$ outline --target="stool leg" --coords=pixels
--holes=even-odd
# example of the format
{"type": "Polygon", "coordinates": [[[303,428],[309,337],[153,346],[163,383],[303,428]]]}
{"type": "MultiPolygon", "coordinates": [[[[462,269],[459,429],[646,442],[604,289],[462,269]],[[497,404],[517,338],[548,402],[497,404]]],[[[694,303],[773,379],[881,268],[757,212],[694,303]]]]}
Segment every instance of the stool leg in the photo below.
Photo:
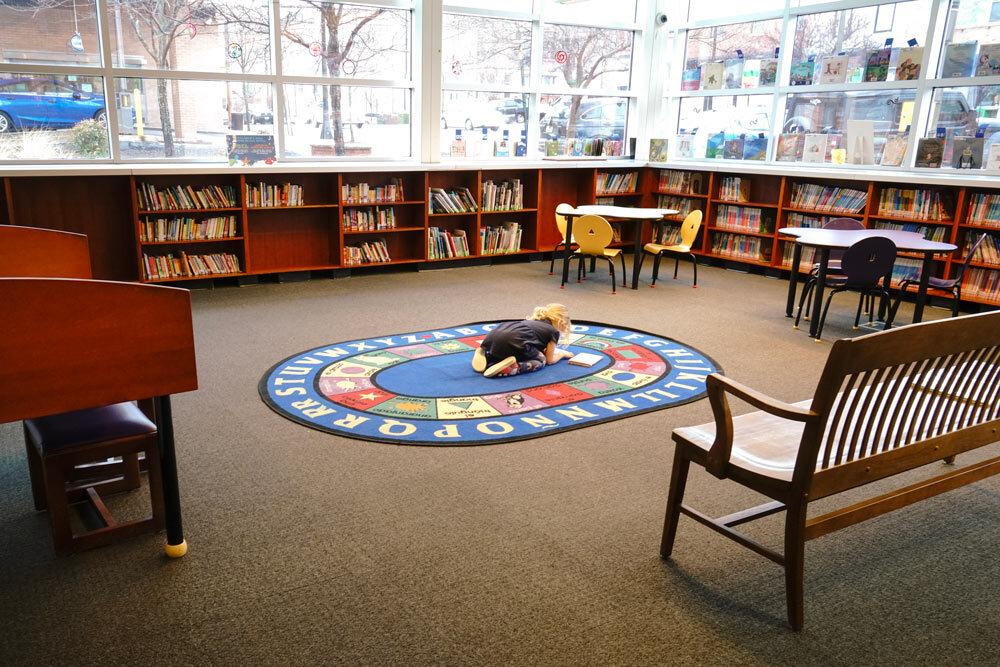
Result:
{"type": "Polygon", "coordinates": [[[46,457],[42,459],[45,491],[47,503],[47,512],[51,529],[54,547],[57,552],[63,554],[70,552],[73,537],[69,522],[69,507],[66,495],[66,483],[64,471],[57,457],[46,457]]]}
{"type": "Polygon", "coordinates": [[[29,475],[35,509],[40,511],[46,509],[46,501],[44,475],[41,459],[35,444],[29,437],[26,427],[24,430],[24,437],[26,448],[26,458],[29,471],[29,475]]]}

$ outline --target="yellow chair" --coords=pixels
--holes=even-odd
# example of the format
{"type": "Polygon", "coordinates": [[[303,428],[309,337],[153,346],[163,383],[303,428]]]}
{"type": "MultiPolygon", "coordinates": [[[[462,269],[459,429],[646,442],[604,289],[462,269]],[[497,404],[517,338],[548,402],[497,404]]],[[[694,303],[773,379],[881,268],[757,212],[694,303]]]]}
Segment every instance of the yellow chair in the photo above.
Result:
{"type": "Polygon", "coordinates": [[[612,280],[612,294],[616,294],[616,280],[613,260],[617,257],[621,259],[623,282],[626,273],[624,257],[620,248],[608,248],[613,239],[613,231],[609,222],[601,216],[593,215],[583,215],[574,222],[574,238],[579,247],[570,259],[578,259],[578,283],[584,275],[584,263],[587,257],[602,258],[608,261],[612,280]]]}
{"type": "Polygon", "coordinates": [[[655,256],[652,278],[651,287],[655,287],[655,283],[658,276],[660,261],[664,254],[669,254],[675,256],[675,264],[674,279],[677,279],[679,260],[682,255],[686,255],[691,259],[694,269],[694,276],[693,287],[697,288],[697,263],[695,255],[691,251],[701,225],[703,214],[701,210],[693,210],[686,217],[681,226],[681,244],[667,245],[655,243],[649,243],[644,246],[644,252],[655,256]]]}
{"type": "MultiPolygon", "coordinates": [[[[554,246],[552,256],[549,275],[553,275],[554,265],[555,260],[559,253],[560,249],[565,249],[567,242],[566,236],[567,226],[567,221],[565,215],[561,212],[568,209],[572,210],[572,206],[567,203],[560,203],[557,207],[555,213],[555,220],[557,228],[561,236],[561,241],[554,246]]],[[[570,240],[570,246],[576,245],[575,238],[570,240]]]]}

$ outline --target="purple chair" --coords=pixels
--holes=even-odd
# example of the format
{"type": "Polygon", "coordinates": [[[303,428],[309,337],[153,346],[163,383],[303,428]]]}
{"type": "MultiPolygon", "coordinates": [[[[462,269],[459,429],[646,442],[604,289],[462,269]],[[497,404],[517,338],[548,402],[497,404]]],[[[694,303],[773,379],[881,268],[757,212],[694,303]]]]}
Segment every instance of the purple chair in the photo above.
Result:
{"type": "MultiPolygon", "coordinates": [[[[802,293],[798,306],[798,314],[802,313],[803,307],[805,307],[804,318],[808,321],[810,314],[810,303],[807,298],[813,287],[815,278],[819,267],[819,263],[814,263],[802,293]]],[[[846,230],[861,230],[865,228],[862,222],[853,218],[839,217],[830,219],[821,227],[825,229],[846,230]]],[[[828,264],[827,269],[828,274],[841,274],[841,262],[846,249],[835,248],[829,250],[828,264]]],[[[797,314],[796,329],[798,325],[798,316],[797,314]]]]}
{"type": "MultiPolygon", "coordinates": [[[[947,279],[937,278],[932,276],[928,278],[928,288],[949,292],[952,297],[952,317],[956,317],[959,312],[961,297],[962,280],[967,269],[978,249],[989,234],[983,233],[969,248],[963,261],[953,278],[947,279]]],[[[900,284],[898,296],[893,306],[893,316],[900,305],[902,298],[909,286],[919,282],[919,278],[905,280],[900,284]]]]}

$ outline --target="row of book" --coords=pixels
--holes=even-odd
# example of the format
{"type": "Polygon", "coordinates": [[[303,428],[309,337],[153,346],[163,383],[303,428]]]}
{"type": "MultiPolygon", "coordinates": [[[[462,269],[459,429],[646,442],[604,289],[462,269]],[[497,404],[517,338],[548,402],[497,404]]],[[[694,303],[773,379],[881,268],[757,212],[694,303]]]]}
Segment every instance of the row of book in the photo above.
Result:
{"type": "Polygon", "coordinates": [[[820,216],[790,212],[787,215],[784,226],[788,227],[809,228],[822,228],[831,218],[828,216],[820,216]]]}
{"type": "Polygon", "coordinates": [[[971,195],[966,223],[980,225],[988,227],[996,227],[1000,228],[1000,195],[996,195],[980,193],[975,193],[971,195]]]}
{"type": "Polygon", "coordinates": [[[596,189],[598,193],[605,194],[622,194],[635,192],[638,180],[638,172],[615,173],[597,172],[596,177],[596,189]]]}
{"type": "MultiPolygon", "coordinates": [[[[762,161],[766,159],[768,140],[764,134],[729,134],[722,132],[708,135],[706,142],[705,157],[711,159],[756,160],[754,161],[762,161]]],[[[692,135],[679,135],[678,140],[678,157],[693,157],[693,141],[686,140],[692,135]]]]}
{"type": "Polygon", "coordinates": [[[371,231],[396,228],[395,212],[393,207],[383,208],[375,207],[373,208],[354,208],[346,209],[343,214],[343,230],[348,231],[371,231]]]}
{"type": "Polygon", "coordinates": [[[728,233],[717,233],[712,236],[712,253],[716,255],[760,262],[768,262],[770,258],[771,244],[771,239],[766,238],[728,233]]]}
{"type": "Polygon", "coordinates": [[[293,183],[276,184],[269,184],[261,182],[255,186],[249,183],[245,184],[245,199],[248,207],[276,207],[299,206],[304,205],[303,187],[293,183]]]}
{"type": "Polygon", "coordinates": [[[466,186],[447,191],[442,188],[435,188],[431,187],[428,194],[429,210],[430,214],[441,213],[468,213],[477,211],[477,204],[470,190],[466,186]]]}
{"type": "Polygon", "coordinates": [[[723,177],[720,182],[718,198],[723,200],[735,202],[750,202],[751,184],[750,178],[737,177],[723,177]]]}
{"type": "Polygon", "coordinates": [[[891,187],[886,187],[881,192],[878,205],[878,215],[926,220],[941,221],[947,222],[951,220],[951,215],[945,210],[940,193],[936,190],[914,189],[906,189],[891,187]]]}
{"type": "Polygon", "coordinates": [[[140,242],[157,242],[202,240],[231,238],[236,236],[236,216],[231,216],[214,217],[199,219],[188,217],[161,218],[140,220],[140,242]]]}
{"type": "Polygon", "coordinates": [[[867,205],[867,191],[805,183],[793,183],[790,207],[835,212],[858,213],[867,205]]]}
{"type": "MultiPolygon", "coordinates": [[[[972,260],[981,263],[995,265],[1000,267],[1000,238],[993,235],[988,235],[979,246],[972,260]]],[[[972,245],[979,237],[979,233],[970,233],[965,235],[963,258],[967,255],[972,245]]]]}
{"type": "MultiPolygon", "coordinates": [[[[800,252],[800,258],[799,271],[807,273],[811,271],[815,261],[816,248],[803,246],[800,252]]],[[[787,270],[791,270],[795,246],[795,242],[786,242],[782,244],[782,258],[781,267],[787,270]]]]}
{"type": "Polygon", "coordinates": [[[991,269],[979,268],[971,268],[965,274],[962,284],[962,298],[975,298],[1000,304],[1000,271],[991,269]]]}
{"type": "Polygon", "coordinates": [[[771,233],[772,220],[765,218],[763,209],[759,208],[739,206],[719,205],[716,210],[716,216],[715,227],[722,229],[759,233],[771,233]]]}
{"type": "Polygon", "coordinates": [[[200,276],[235,274],[241,271],[238,257],[231,253],[221,253],[198,255],[189,255],[182,251],[177,255],[170,253],[163,255],[153,255],[143,254],[143,267],[144,279],[153,280],[200,276]]]}
{"type": "Polygon", "coordinates": [[[545,156],[549,157],[570,156],[596,156],[619,157],[624,154],[624,144],[623,140],[602,139],[572,138],[568,139],[546,140],[544,144],[545,156]]]}
{"type": "Polygon", "coordinates": [[[682,221],[695,207],[695,200],[688,198],[669,195],[659,195],[657,207],[678,210],[677,214],[664,217],[668,220],[677,220],[682,221]]]}
{"type": "Polygon", "coordinates": [[[652,243],[657,243],[663,245],[676,245],[682,243],[681,232],[681,227],[676,225],[659,225],[653,228],[652,243]]]}
{"type": "Polygon", "coordinates": [[[358,246],[345,246],[343,254],[345,265],[355,265],[390,262],[391,258],[385,240],[379,239],[369,242],[365,242],[358,246]]]}
{"type": "Polygon", "coordinates": [[[919,279],[920,272],[922,265],[922,260],[913,258],[898,257],[895,261],[891,275],[890,284],[893,287],[898,287],[901,282],[905,280],[915,281],[919,279]]]}
{"type": "Polygon", "coordinates": [[[873,221],[869,227],[873,229],[883,229],[897,231],[903,231],[919,233],[929,240],[939,242],[946,242],[949,229],[945,226],[931,226],[903,223],[894,223],[882,221],[873,221]]]}
{"type": "Polygon", "coordinates": [[[480,232],[480,254],[505,254],[519,252],[521,247],[522,227],[518,222],[505,222],[501,226],[491,227],[481,227],[480,232]]]}
{"type": "Polygon", "coordinates": [[[235,187],[226,185],[212,185],[196,187],[190,185],[186,186],[168,186],[160,188],[148,183],[138,183],[136,189],[139,210],[175,210],[198,209],[230,208],[239,206],[238,199],[238,193],[235,187]]]}
{"type": "Polygon", "coordinates": [[[442,259],[464,257],[471,256],[466,232],[461,229],[449,230],[436,227],[428,227],[428,259],[442,259]]]}
{"type": "Polygon", "coordinates": [[[482,211],[503,211],[520,210],[524,208],[523,201],[524,187],[518,178],[496,183],[491,180],[484,181],[482,185],[482,211]]]}
{"type": "Polygon", "coordinates": [[[658,182],[658,189],[683,193],[696,194],[700,194],[702,182],[702,178],[701,174],[686,171],[664,170],[660,170],[658,182]]]}
{"type": "Polygon", "coordinates": [[[366,203],[385,202],[404,201],[404,193],[403,182],[401,178],[392,178],[389,184],[373,186],[367,183],[341,184],[341,202],[346,203],[366,203]]]}
{"type": "Polygon", "coordinates": [[[1000,143],[992,143],[986,151],[984,136],[951,136],[946,130],[943,136],[926,137],[918,139],[914,167],[937,168],[948,166],[957,169],[981,169],[996,170],[1000,169],[1000,143]]]}

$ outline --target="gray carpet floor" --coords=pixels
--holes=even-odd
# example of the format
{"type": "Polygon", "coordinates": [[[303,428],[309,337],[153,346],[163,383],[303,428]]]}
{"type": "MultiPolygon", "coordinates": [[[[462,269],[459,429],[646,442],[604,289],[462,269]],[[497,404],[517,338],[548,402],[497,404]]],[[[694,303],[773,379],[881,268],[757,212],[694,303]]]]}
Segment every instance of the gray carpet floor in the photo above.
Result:
{"type": "MultiPolygon", "coordinates": [[[[275,362],[300,351],[336,341],[526,315],[534,305],[561,300],[575,317],[648,330],[691,344],[715,359],[731,377],[785,401],[810,397],[833,339],[852,335],[853,296],[836,298],[822,344],[815,343],[783,317],[786,281],[702,267],[698,290],[686,278],[613,295],[601,277],[562,290],[544,262],[418,272],[375,272],[349,278],[197,291],[192,294],[201,389],[173,397],[187,556],[173,561],[162,557],[162,533],[61,559],[53,555],[45,515],[32,509],[19,424],[0,425],[0,663],[7,665],[218,665],[259,664],[426,665],[969,665],[997,663],[1000,478],[988,479],[812,542],[806,548],[806,628],[799,634],[787,629],[782,569],[683,517],[671,562],[657,556],[675,428],[710,420],[707,400],[534,440],[480,447],[409,447],[345,439],[300,426],[269,411],[256,394],[259,377],[275,362]]],[[[686,499],[709,514],[726,514],[762,500],[737,486],[693,469],[686,499]]],[[[780,545],[780,515],[745,529],[760,541],[780,545]]],[[[126,507],[143,496],[137,491],[118,501],[126,507]]],[[[975,456],[996,456],[997,444],[975,456]]]]}

